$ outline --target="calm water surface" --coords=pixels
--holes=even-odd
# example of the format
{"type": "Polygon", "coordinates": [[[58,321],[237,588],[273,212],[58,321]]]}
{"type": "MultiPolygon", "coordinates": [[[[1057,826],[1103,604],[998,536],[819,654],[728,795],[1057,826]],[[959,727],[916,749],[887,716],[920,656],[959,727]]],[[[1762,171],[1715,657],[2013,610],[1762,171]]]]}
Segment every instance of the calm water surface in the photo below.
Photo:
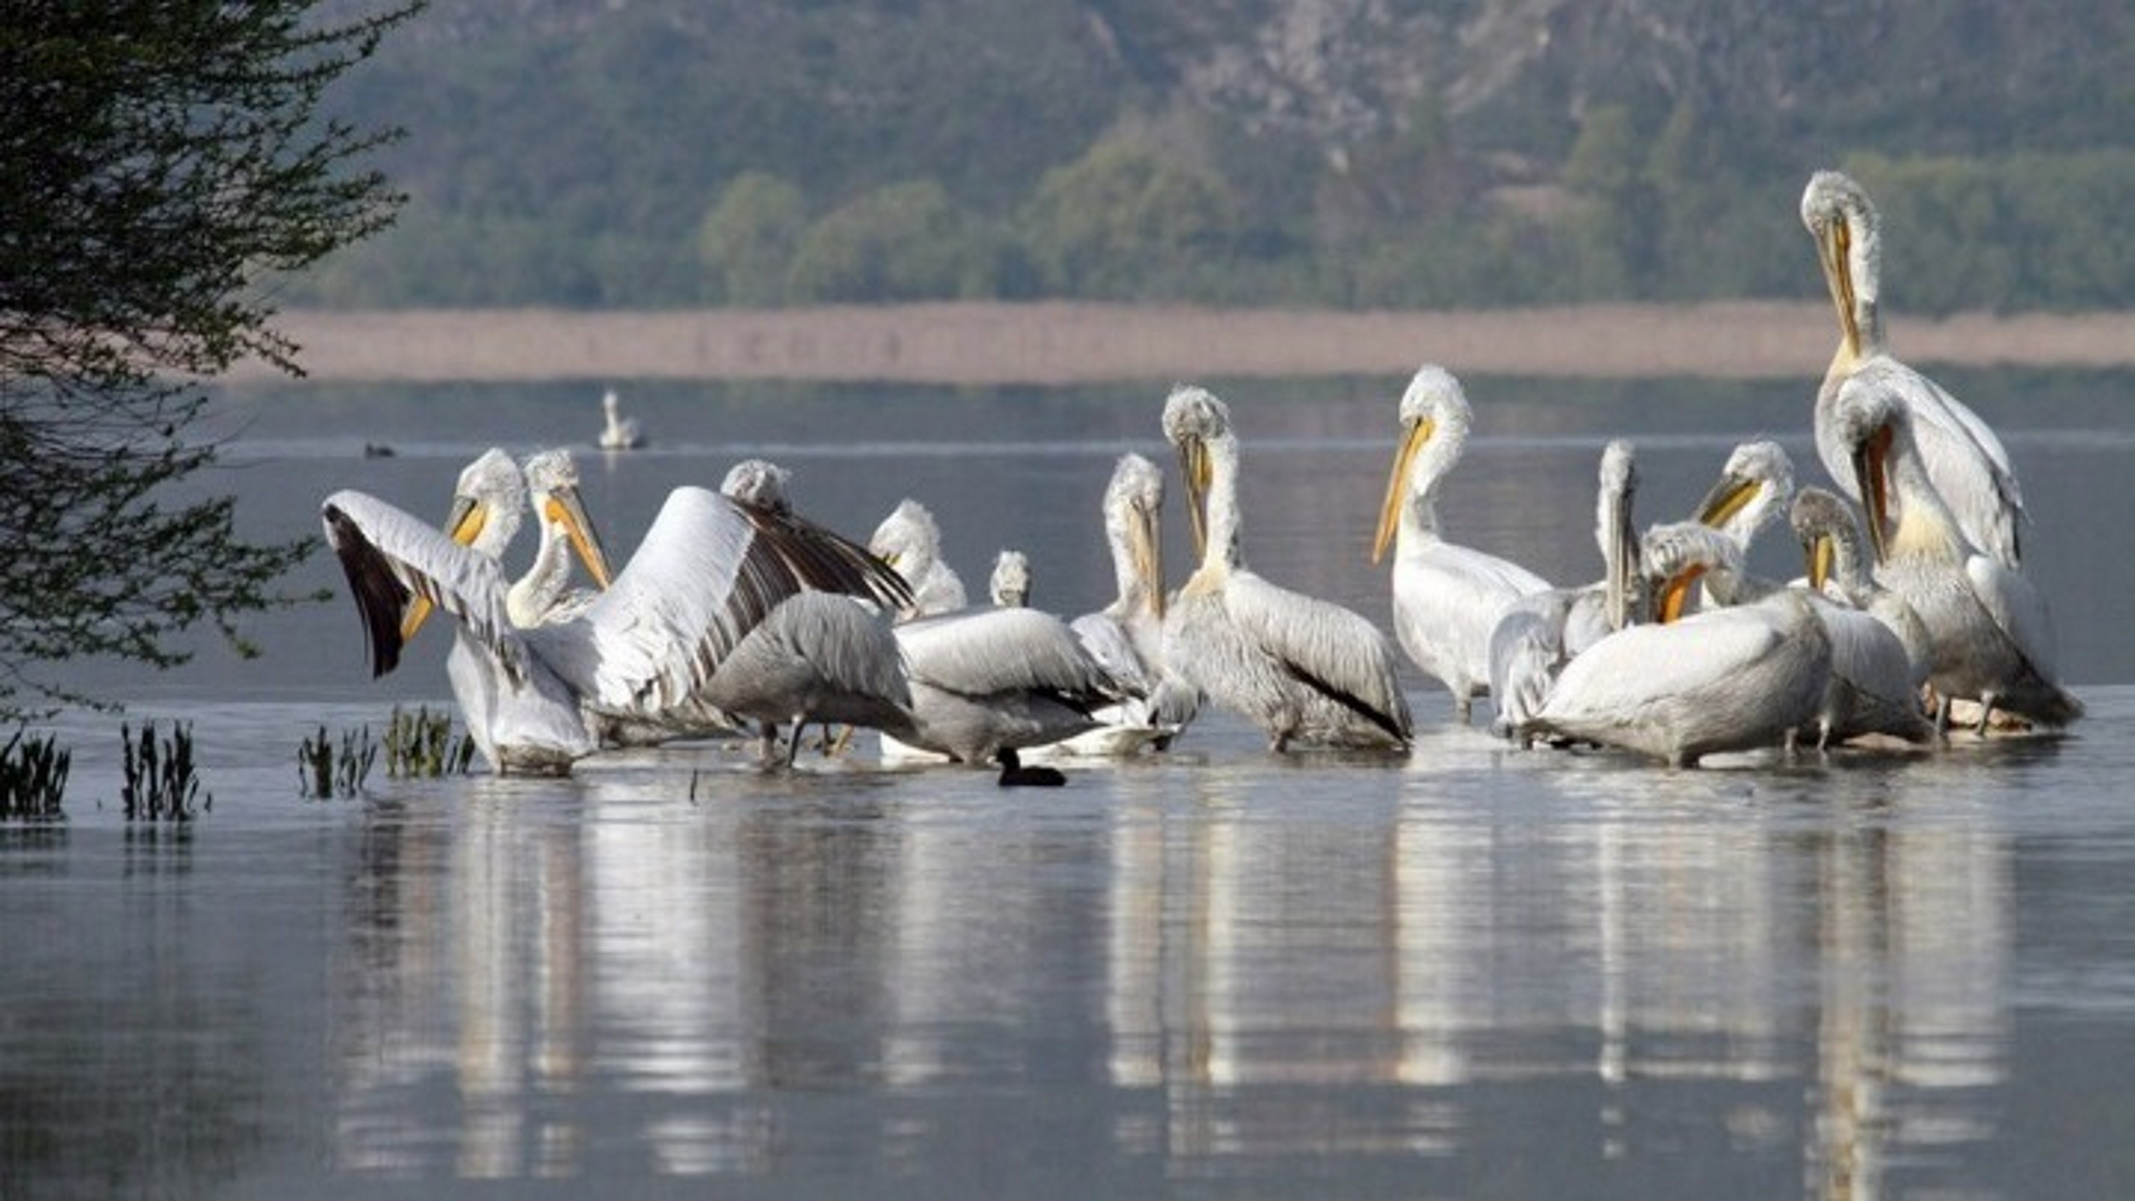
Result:
{"type": "MultiPolygon", "coordinates": [[[[71,677],[131,703],[130,719],[191,720],[214,810],[185,830],[130,828],[119,819],[116,718],[69,713],[56,724],[77,755],[65,825],[0,833],[0,1194],[265,1195],[399,1190],[834,1195],[1864,1196],[2109,1197],[2135,1193],[2135,806],[2135,664],[2121,632],[2135,540],[2115,491],[2135,462],[2124,377],[1979,375],[1948,380],[1999,426],[2019,464],[2036,518],[2029,551],[2090,718],[2065,737],[1958,743],[1940,754],[1724,757],[1677,773],[1611,754],[1521,754],[1451,723],[1445,695],[1413,678],[1420,742],[1410,759],[1265,755],[1253,730],[1209,715],[1165,758],[1076,768],[1066,789],[1004,794],[978,770],[879,767],[870,750],[767,777],[740,750],[710,743],[608,755],[566,781],[373,779],[361,800],[300,798],[294,752],[307,733],[380,726],[395,701],[444,702],[443,639],[384,681],[368,681],[360,631],[330,561],[308,571],[336,599],[257,623],[261,661],[206,647],[196,666],[151,680],[112,666],[71,677]]],[[[1132,448],[1170,465],[1155,429],[1161,388],[1060,392],[660,388],[624,389],[657,442],[646,454],[582,457],[589,501],[619,559],[672,485],[715,480],[743,454],[785,461],[803,510],[861,537],[905,494],[932,505],[973,588],[1001,546],[1031,554],[1038,604],[1071,614],[1102,604],[1109,577],[1095,512],[1113,457],[1132,448]]],[[[1818,481],[1800,388],[1470,380],[1479,432],[1442,508],[1449,531],[1567,581],[1593,577],[1592,468],[1607,436],[1638,439],[1646,519],[1685,514],[1738,439],[1776,435],[1818,481]]],[[[256,537],[306,534],[326,491],[354,485],[442,519],[458,467],[485,447],[584,442],[598,425],[597,390],[562,387],[262,391],[229,402],[229,485],[256,537]]],[[[1230,385],[1245,450],[1246,551],[1262,573],[1386,618],[1386,579],[1366,553],[1392,447],[1394,380],[1230,385]]],[[[1185,572],[1184,520],[1170,522],[1171,576],[1185,572]]],[[[1756,564],[1773,575],[1794,567],[1776,539],[1756,564]]]]}

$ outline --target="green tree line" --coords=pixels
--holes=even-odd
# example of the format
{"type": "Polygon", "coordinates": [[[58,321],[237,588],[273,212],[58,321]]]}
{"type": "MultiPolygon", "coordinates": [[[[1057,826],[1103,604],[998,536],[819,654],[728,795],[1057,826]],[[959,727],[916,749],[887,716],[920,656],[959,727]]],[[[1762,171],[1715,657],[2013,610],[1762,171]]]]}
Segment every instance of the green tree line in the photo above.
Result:
{"type": "MultiPolygon", "coordinates": [[[[530,0],[519,9],[443,12],[356,87],[355,123],[406,127],[385,168],[411,195],[398,228],[287,285],[290,302],[346,306],[742,306],[1047,297],[1373,307],[1813,295],[1818,287],[1795,209],[1810,172],[1835,165],[1861,177],[1886,212],[1890,302],[1906,310],[2120,308],[2135,302],[2135,256],[2124,220],[2135,164],[2124,113],[2135,54],[2112,6],[2086,3],[2049,13],[1991,0],[1950,7],[1908,0],[1871,12],[1835,2],[1812,11],[1660,0],[1641,8],[1668,36],[1642,41],[1622,5],[1599,0],[1519,82],[1455,113],[1439,84],[1487,50],[1455,36],[1490,0],[1389,7],[1379,18],[1439,23],[1401,44],[1400,71],[1357,82],[1354,114],[1318,127],[1284,121],[1285,105],[1193,84],[1189,72],[1259,38],[1270,5],[1182,6],[1059,0],[821,0],[788,6],[530,0]]],[[[1341,83],[1344,46],[1329,46],[1330,79],[1341,83]]]]}

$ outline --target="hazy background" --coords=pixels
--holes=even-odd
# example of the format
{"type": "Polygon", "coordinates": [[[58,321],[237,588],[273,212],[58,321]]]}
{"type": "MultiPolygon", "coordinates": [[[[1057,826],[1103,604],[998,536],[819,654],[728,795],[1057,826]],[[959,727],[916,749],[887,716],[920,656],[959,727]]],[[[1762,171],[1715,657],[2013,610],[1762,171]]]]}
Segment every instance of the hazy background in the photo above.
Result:
{"type": "Polygon", "coordinates": [[[2121,309],[2135,289],[2135,241],[2123,223],[2135,193],[2135,17],[2127,5],[2087,0],[2042,8],[2009,0],[1759,3],[1747,0],[1245,0],[1178,4],[1139,0],[846,0],[770,5],[719,0],[437,0],[331,97],[359,125],[403,127],[408,135],[376,160],[411,197],[398,228],[287,287],[292,305],[641,307],[1060,297],[1362,307],[1456,307],[1579,301],[1821,296],[1796,204],[1812,169],[1843,165],[1870,186],[1887,216],[1888,310],[2121,309]]]}

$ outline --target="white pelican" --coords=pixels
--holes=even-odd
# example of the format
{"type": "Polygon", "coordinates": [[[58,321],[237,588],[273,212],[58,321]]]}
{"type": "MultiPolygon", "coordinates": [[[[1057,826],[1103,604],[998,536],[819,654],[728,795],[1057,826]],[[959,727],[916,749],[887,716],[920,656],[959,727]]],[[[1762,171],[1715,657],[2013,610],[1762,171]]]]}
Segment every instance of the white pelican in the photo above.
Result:
{"type": "Polygon", "coordinates": [[[1757,535],[1768,525],[1785,517],[1795,490],[1795,477],[1790,457],[1778,443],[1766,440],[1739,444],[1731,453],[1719,477],[1699,506],[1694,519],[1725,533],[1746,557],[1757,535]]]}
{"type": "MultiPolygon", "coordinates": [[[[1817,720],[1823,703],[1831,660],[1831,642],[1805,593],[1783,588],[1758,603],[1708,610],[1665,624],[1630,625],[1596,643],[1566,665],[1527,732],[1590,741],[1648,754],[1678,767],[1693,765],[1706,754],[1791,743],[1797,732],[1817,720]]],[[[1692,576],[1667,579],[1659,595],[1678,598],[1691,587],[1692,576]]],[[[1672,603],[1664,599],[1659,608],[1668,613],[1672,603]]]]}
{"type": "Polygon", "coordinates": [[[1401,399],[1398,411],[1404,436],[1391,473],[1374,542],[1373,563],[1381,561],[1389,541],[1396,545],[1392,582],[1394,628],[1400,644],[1414,662],[1447,686],[1462,723],[1469,721],[1473,697],[1489,691],[1491,634],[1508,606],[1521,597],[1547,591],[1549,584],[1529,570],[1487,553],[1447,542],[1440,535],[1434,504],[1440,482],[1461,457],[1472,420],[1471,409],[1457,380],[1443,368],[1426,364],[1415,374],[1401,399]]]}
{"type": "MultiPolygon", "coordinates": [[[[1660,609],[1665,615],[1679,612],[1691,582],[1703,577],[1713,603],[1724,606],[1767,601],[1786,591],[1805,598],[1830,644],[1830,661],[1823,700],[1814,721],[1819,749],[1864,735],[1886,735],[1918,743],[1934,736],[1919,707],[1918,678],[1904,643],[1878,619],[1821,594],[1822,579],[1812,570],[1810,587],[1796,588],[1750,577],[1743,569],[1741,548],[1725,533],[1692,521],[1657,527],[1646,536],[1644,553],[1648,576],[1664,581],[1660,609]]],[[[1843,537],[1843,533],[1818,529],[1820,536],[1843,537]]]]}
{"type": "Polygon", "coordinates": [[[914,599],[897,614],[904,619],[959,610],[967,606],[966,593],[959,576],[941,559],[939,528],[930,512],[915,500],[905,499],[880,523],[869,540],[868,550],[900,573],[909,584],[914,599]]]}
{"type": "MultiPolygon", "coordinates": [[[[781,601],[731,650],[693,699],[712,711],[757,722],[765,765],[778,764],[778,723],[793,723],[781,761],[791,767],[805,726],[815,722],[902,730],[909,729],[911,701],[899,647],[885,617],[845,595],[811,589],[781,601]]],[[[736,463],[722,483],[721,492],[791,526],[806,525],[794,512],[785,490],[790,471],[758,458],[736,463]]]]}
{"type": "Polygon", "coordinates": [[[2022,574],[1969,542],[1959,521],[1929,477],[1916,433],[1920,426],[1902,379],[1887,372],[1861,371],[1846,379],[1834,399],[1831,421],[1861,483],[1867,530],[1877,558],[1876,579],[1910,603],[1932,639],[1929,681],[1940,697],[1936,728],[1946,729],[1950,698],[1976,699],[1982,707],[1978,728],[1984,734],[1997,707],[2038,723],[2061,726],[2083,715],[2083,706],[2057,683],[2050,620],[2045,602],[2022,574]]]}
{"type": "Polygon", "coordinates": [[[1099,755],[1131,754],[1150,744],[1162,749],[1191,719],[1200,699],[1193,688],[1161,667],[1164,609],[1160,527],[1163,485],[1159,468],[1141,455],[1130,453],[1119,458],[1102,500],[1104,528],[1115,572],[1117,595],[1105,608],[1073,619],[1071,629],[1127,696],[1119,705],[1096,713],[1102,727],[1052,745],[1050,749],[1070,754],[1099,755]]]}
{"type": "Polygon", "coordinates": [[[1024,607],[1028,605],[1031,589],[1031,573],[1027,557],[1022,551],[1003,549],[997,556],[989,583],[989,597],[993,604],[1000,607],[1024,607]]]}
{"type": "Polygon", "coordinates": [[[645,444],[645,437],[636,419],[620,416],[618,395],[612,388],[604,392],[602,400],[605,421],[603,429],[597,439],[598,445],[603,450],[624,450],[642,448],[645,444]]]}
{"type": "Polygon", "coordinates": [[[1343,607],[1284,589],[1263,579],[1245,565],[1240,545],[1241,523],[1237,492],[1240,455],[1226,405],[1201,387],[1179,386],[1167,397],[1162,427],[1180,457],[1202,562],[1175,597],[1165,619],[1162,660],[1186,682],[1257,725],[1278,753],[1297,741],[1341,747],[1407,749],[1412,729],[1409,707],[1398,682],[1395,655],[1385,636],[1365,618],[1343,607]]]}
{"type": "Polygon", "coordinates": [[[1926,680],[1932,649],[1925,627],[1907,602],[1874,582],[1869,572],[1863,534],[1850,506],[1833,493],[1814,487],[1800,491],[1788,516],[1806,559],[1808,591],[1820,599],[1818,608],[1833,642],[1832,682],[1819,745],[1871,733],[1890,734],[1917,743],[1935,734],[1920,708],[1921,686],[1926,680]]]}
{"type": "Polygon", "coordinates": [[[1490,643],[1490,688],[1496,710],[1492,730],[1515,741],[1541,706],[1563,665],[1595,642],[1638,619],[1643,613],[1643,576],[1640,571],[1640,545],[1632,517],[1638,481],[1633,445],[1619,438],[1606,445],[1598,469],[1595,536],[1604,566],[1600,582],[1577,589],[1553,589],[1523,596],[1510,604],[1492,632],[1490,643]]]}
{"type": "Polygon", "coordinates": [[[975,765],[990,764],[1001,750],[1041,746],[1095,728],[1094,712],[1121,699],[1118,686],[1085,650],[1067,625],[1051,614],[1029,608],[995,607],[970,609],[900,622],[892,630],[904,654],[912,701],[912,729],[886,731],[886,750],[893,741],[975,765]]]}
{"type": "Polygon", "coordinates": [[[1880,237],[1878,213],[1863,187],[1841,172],[1820,170],[1811,177],[1801,200],[1801,218],[1814,239],[1840,325],[1840,342],[1818,393],[1814,419],[1818,451],[1829,475],[1849,497],[1864,501],[1850,453],[1833,420],[1840,386],[1861,372],[1873,370],[1892,397],[1909,411],[1923,476],[1944,501],[1965,539],[2007,569],[2020,567],[2020,533],[2027,516],[2013,465],[2000,440],[1984,421],[1930,379],[1898,360],[1887,347],[1879,307],[1880,237]]]}
{"type": "MultiPolygon", "coordinates": [[[[322,523],[346,575],[364,628],[374,676],[392,670],[421,615],[433,605],[456,618],[472,652],[485,657],[496,690],[466,714],[484,756],[498,772],[560,773],[597,747],[585,709],[645,719],[685,701],[776,603],[808,586],[838,587],[883,598],[901,597],[901,582],[871,574],[871,560],[848,542],[826,544],[702,488],[680,488],[672,492],[628,566],[579,615],[524,628],[510,618],[507,584],[497,561],[381,500],[349,489],[332,494],[322,504],[322,523]]],[[[569,542],[587,545],[589,568],[601,575],[605,561],[574,494],[536,497],[547,555],[569,542]]],[[[473,540],[488,516],[471,514],[454,522],[455,534],[473,540]]]]}

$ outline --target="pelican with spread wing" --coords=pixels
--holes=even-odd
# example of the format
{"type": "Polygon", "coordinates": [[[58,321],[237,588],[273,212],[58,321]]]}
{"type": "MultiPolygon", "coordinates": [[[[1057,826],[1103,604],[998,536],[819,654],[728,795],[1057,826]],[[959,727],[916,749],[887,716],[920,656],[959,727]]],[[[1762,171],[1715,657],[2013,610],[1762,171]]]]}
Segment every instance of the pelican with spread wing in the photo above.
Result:
{"type": "Polygon", "coordinates": [[[1864,188],[1844,173],[1820,170],[1811,177],[1801,201],[1801,218],[1815,241],[1840,326],[1840,342],[1818,393],[1814,417],[1818,453],[1831,477],[1847,495],[1866,504],[1851,452],[1835,419],[1841,386],[1860,374],[1873,373],[1877,387],[1908,412],[1921,474],[1940,496],[1965,540],[2006,569],[2020,568],[2020,532],[2027,515],[2015,472],[2004,446],[1983,419],[1927,377],[1895,358],[1886,344],[1878,299],[1881,255],[1879,214],[1864,188]]]}
{"type": "Polygon", "coordinates": [[[1238,500],[1239,449],[1227,406],[1204,388],[1182,385],[1169,394],[1163,414],[1163,430],[1179,454],[1201,563],[1175,596],[1165,619],[1162,657],[1186,683],[1257,725],[1277,753],[1297,743],[1368,749],[1408,749],[1413,732],[1409,707],[1399,685],[1394,652],[1385,636],[1365,618],[1343,607],[1279,587],[1246,567],[1241,547],[1242,523],[1238,500]]]}
{"type": "Polygon", "coordinates": [[[522,590],[516,606],[497,559],[460,542],[479,536],[481,519],[454,520],[455,533],[442,533],[385,501],[348,489],[329,496],[321,508],[326,537],[341,563],[366,633],[374,676],[396,667],[406,640],[431,607],[452,615],[495,688],[466,714],[483,755],[497,772],[560,773],[597,747],[587,711],[652,718],[687,699],[778,602],[812,585],[874,595],[888,603],[902,596],[902,580],[871,574],[880,565],[851,543],[829,540],[702,488],[679,488],[671,494],[629,564],[609,581],[597,538],[574,493],[535,492],[533,504],[544,533],[536,587],[522,590]],[[552,619],[540,599],[554,573],[544,558],[564,553],[577,546],[606,590],[574,615],[552,619]]]}
{"type": "Polygon", "coordinates": [[[1392,586],[1395,631],[1401,646],[1422,669],[1446,685],[1462,723],[1469,721],[1473,697],[1487,693],[1490,681],[1490,638],[1508,607],[1522,597],[1549,591],[1549,584],[1534,573],[1505,559],[1445,540],[1440,533],[1435,501],[1443,479],[1462,456],[1472,421],[1472,410],[1456,378],[1439,366],[1425,365],[1413,377],[1398,405],[1403,437],[1393,466],[1374,541],[1373,563],[1381,561],[1389,543],[1395,545],[1392,586]]]}
{"type": "Polygon", "coordinates": [[[1932,641],[1929,681],[1941,699],[1936,719],[1937,729],[1947,728],[1950,698],[1974,699],[1982,706],[1978,729],[1984,734],[1997,707],[2043,725],[2063,726],[2083,715],[2083,705],[2057,682],[2051,622],[2045,601],[2024,575],[1970,541],[1958,515],[1935,486],[1918,435],[1921,425],[1902,376],[1868,369],[1846,379],[1833,400],[1831,423],[1859,481],[1868,534],[1877,562],[1875,579],[1912,605],[1932,641]]]}
{"type": "MultiPolygon", "coordinates": [[[[779,601],[717,667],[695,698],[714,711],[757,722],[765,764],[793,764],[804,726],[816,722],[903,730],[910,726],[911,697],[900,650],[886,617],[838,592],[811,589],[779,601]],[[790,721],[792,728],[782,758],[777,750],[778,724],[790,721]]],[[[790,472],[762,459],[737,462],[722,484],[721,493],[791,523],[799,523],[785,489],[790,472]]]]}

